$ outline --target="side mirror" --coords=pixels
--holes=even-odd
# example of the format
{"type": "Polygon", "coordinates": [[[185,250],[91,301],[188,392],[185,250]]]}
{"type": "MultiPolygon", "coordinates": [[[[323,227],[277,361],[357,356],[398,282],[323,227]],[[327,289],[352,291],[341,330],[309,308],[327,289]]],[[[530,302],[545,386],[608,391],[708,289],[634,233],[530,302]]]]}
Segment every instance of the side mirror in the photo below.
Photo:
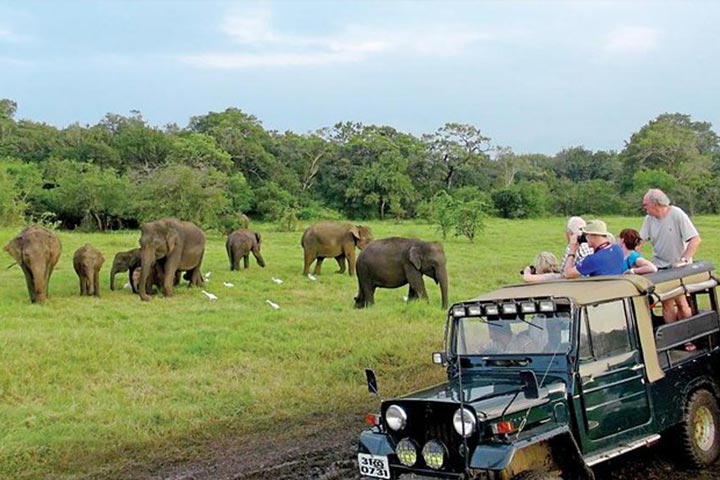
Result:
{"type": "Polygon", "coordinates": [[[534,371],[530,370],[523,370],[519,372],[520,378],[523,384],[523,390],[527,399],[535,399],[539,398],[539,386],[538,382],[537,377],[534,371]]]}
{"type": "Polygon", "coordinates": [[[432,360],[433,364],[440,365],[446,365],[447,361],[446,357],[444,352],[434,352],[432,355],[432,360]]]}
{"type": "Polygon", "coordinates": [[[376,377],[374,371],[371,369],[365,369],[365,375],[369,393],[379,396],[376,377]]]}

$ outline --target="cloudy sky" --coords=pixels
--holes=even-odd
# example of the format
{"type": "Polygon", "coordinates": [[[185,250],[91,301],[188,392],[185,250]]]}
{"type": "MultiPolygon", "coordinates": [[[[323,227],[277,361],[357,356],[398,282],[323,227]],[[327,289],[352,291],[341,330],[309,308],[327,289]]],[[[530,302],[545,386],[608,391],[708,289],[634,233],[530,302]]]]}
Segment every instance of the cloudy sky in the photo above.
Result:
{"type": "Polygon", "coordinates": [[[663,112],[679,112],[710,123],[720,132],[720,1],[589,1],[575,2],[523,1],[268,1],[264,2],[150,1],[22,1],[0,0],[0,97],[18,102],[17,118],[46,122],[62,128],[70,123],[95,124],[108,112],[126,115],[137,109],[152,126],[174,123],[184,127],[192,116],[234,107],[256,116],[267,129],[305,133],[343,120],[389,126],[414,134],[432,133],[447,122],[469,123],[479,128],[497,145],[510,147],[516,152],[555,153],[563,148],[581,145],[591,149],[621,149],[632,133],[663,112]]]}

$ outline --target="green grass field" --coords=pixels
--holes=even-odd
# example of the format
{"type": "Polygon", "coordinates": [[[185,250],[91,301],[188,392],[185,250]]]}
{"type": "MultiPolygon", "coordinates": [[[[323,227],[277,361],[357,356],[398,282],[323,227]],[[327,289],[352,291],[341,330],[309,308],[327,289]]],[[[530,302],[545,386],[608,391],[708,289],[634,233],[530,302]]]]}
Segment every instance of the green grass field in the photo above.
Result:
{"type": "MultiPolygon", "coordinates": [[[[373,410],[378,403],[367,395],[362,369],[375,367],[385,397],[442,380],[445,371],[430,364],[430,352],[441,349],[445,317],[436,285],[426,278],[430,301],[405,304],[402,298],[408,289],[378,290],[375,307],[364,310],[352,309],[357,279],[334,274],[336,262],[325,261],[323,274],[314,282],[302,276],[301,231],[280,234],[270,225],[254,225],[263,235],[263,253],[268,267],[260,269],[252,257],[250,270],[230,273],[222,236],[208,235],[203,271],[211,273],[206,289],[220,298],[212,303],[197,289],[177,288],[174,298],[155,297],[145,304],[127,290],[109,291],[109,272],[114,253],[137,246],[139,232],[96,234],[60,232],[63,252],[50,284],[50,298],[45,305],[31,305],[20,268],[5,269],[13,260],[3,251],[0,261],[0,478],[118,478],[127,468],[201,455],[203,441],[224,436],[238,437],[283,423],[289,430],[313,417],[351,414],[373,410]],[[105,253],[101,299],[81,297],[71,258],[74,251],[88,241],[105,253]],[[270,309],[266,299],[281,305],[279,310],[270,309]],[[285,281],[279,285],[271,281],[272,276],[285,281]],[[223,287],[223,281],[233,282],[234,288],[223,287]]],[[[451,303],[520,279],[518,272],[542,249],[563,253],[565,218],[518,221],[491,219],[473,244],[461,237],[443,241],[448,261],[451,303]]],[[[699,217],[694,220],[704,240],[697,258],[720,260],[720,217],[699,217]]],[[[376,238],[399,235],[439,241],[439,233],[425,224],[370,223],[376,238]]],[[[613,233],[627,227],[639,228],[642,218],[606,218],[613,233]]],[[[0,228],[0,245],[5,245],[21,228],[0,228]]],[[[120,287],[128,278],[118,274],[120,287]]]]}

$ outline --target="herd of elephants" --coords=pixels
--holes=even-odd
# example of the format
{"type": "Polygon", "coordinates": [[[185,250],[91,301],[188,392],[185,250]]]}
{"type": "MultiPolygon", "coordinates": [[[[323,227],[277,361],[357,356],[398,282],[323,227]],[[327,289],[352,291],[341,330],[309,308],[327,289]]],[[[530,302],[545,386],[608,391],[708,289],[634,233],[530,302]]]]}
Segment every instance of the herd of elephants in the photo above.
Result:
{"type": "MultiPolygon", "coordinates": [[[[395,288],[409,284],[408,299],[428,298],[422,276],[430,276],[440,287],[443,309],[448,307],[448,281],[445,255],[441,244],[410,238],[396,237],[374,240],[370,229],[364,226],[333,222],[321,222],[310,226],[304,232],[301,239],[304,255],[303,275],[309,275],[311,264],[315,261],[314,275],[320,275],[323,259],[330,257],[335,258],[339,266],[339,274],[347,271],[351,277],[357,272],[358,293],[355,299],[355,308],[361,308],[374,303],[375,288],[395,288]],[[356,247],[362,250],[356,259],[356,247]]],[[[131,289],[146,302],[156,290],[167,296],[172,296],[174,286],[178,285],[181,275],[191,286],[202,286],[204,282],[201,267],[205,249],[206,237],[202,229],[193,223],[172,218],[166,218],[142,224],[138,248],[116,253],[110,275],[110,287],[114,290],[116,273],[128,272],[131,289]]],[[[41,226],[30,226],[22,231],[5,246],[5,250],[13,257],[24,273],[31,302],[40,304],[46,300],[49,280],[61,254],[61,243],[55,233],[41,226]]],[[[99,295],[100,271],[104,261],[103,254],[89,243],[74,252],[73,265],[79,278],[80,295],[99,295]]],[[[261,268],[266,265],[261,253],[261,235],[245,227],[228,234],[226,248],[231,270],[239,270],[241,257],[246,269],[249,265],[249,256],[252,252],[261,268]]]]}

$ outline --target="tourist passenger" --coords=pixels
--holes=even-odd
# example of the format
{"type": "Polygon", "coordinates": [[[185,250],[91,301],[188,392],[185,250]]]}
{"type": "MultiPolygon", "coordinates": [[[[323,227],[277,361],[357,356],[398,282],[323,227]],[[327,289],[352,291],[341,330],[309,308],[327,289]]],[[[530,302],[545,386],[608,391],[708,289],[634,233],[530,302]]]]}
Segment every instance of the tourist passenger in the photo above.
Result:
{"type": "Polygon", "coordinates": [[[522,271],[523,279],[527,282],[532,282],[562,278],[557,259],[553,253],[549,252],[540,252],[535,258],[534,262],[532,267],[528,266],[522,271]]]}
{"type": "Polygon", "coordinates": [[[645,258],[637,250],[640,246],[642,242],[638,231],[633,229],[628,228],[620,232],[618,242],[624,252],[623,269],[624,273],[637,274],[645,274],[657,272],[657,268],[652,262],[645,258]]]}
{"type": "MultiPolygon", "coordinates": [[[[678,207],[671,205],[668,197],[661,189],[649,189],[643,198],[643,206],[647,213],[640,231],[641,239],[652,242],[654,254],[652,261],[660,269],[679,267],[692,263],[692,259],[701,242],[699,233],[685,212],[678,207]]],[[[663,301],[663,318],[666,323],[671,323],[677,320],[692,316],[692,311],[684,294],[674,298],[663,301]]],[[[685,346],[688,351],[696,350],[693,343],[689,343],[685,346]]]]}
{"type": "MultiPolygon", "coordinates": [[[[550,272],[538,272],[536,267],[536,272],[532,273],[528,266],[522,273],[524,281],[529,282],[536,282],[562,278],[562,273],[570,251],[570,240],[572,235],[580,235],[582,229],[587,225],[582,217],[576,216],[568,218],[565,234],[567,245],[558,269],[558,273],[550,272]]],[[[580,243],[579,247],[575,254],[576,259],[578,262],[592,253],[592,248],[585,241],[580,243]]],[[[548,252],[541,252],[541,255],[548,252]]]]}
{"type": "Polygon", "coordinates": [[[570,250],[567,261],[564,267],[563,274],[566,278],[575,278],[581,276],[614,275],[623,273],[623,252],[621,247],[612,241],[613,237],[608,231],[605,222],[598,220],[592,220],[583,230],[589,245],[593,250],[593,254],[586,257],[581,262],[577,262],[576,258],[579,247],[577,235],[571,235],[570,250]]]}

